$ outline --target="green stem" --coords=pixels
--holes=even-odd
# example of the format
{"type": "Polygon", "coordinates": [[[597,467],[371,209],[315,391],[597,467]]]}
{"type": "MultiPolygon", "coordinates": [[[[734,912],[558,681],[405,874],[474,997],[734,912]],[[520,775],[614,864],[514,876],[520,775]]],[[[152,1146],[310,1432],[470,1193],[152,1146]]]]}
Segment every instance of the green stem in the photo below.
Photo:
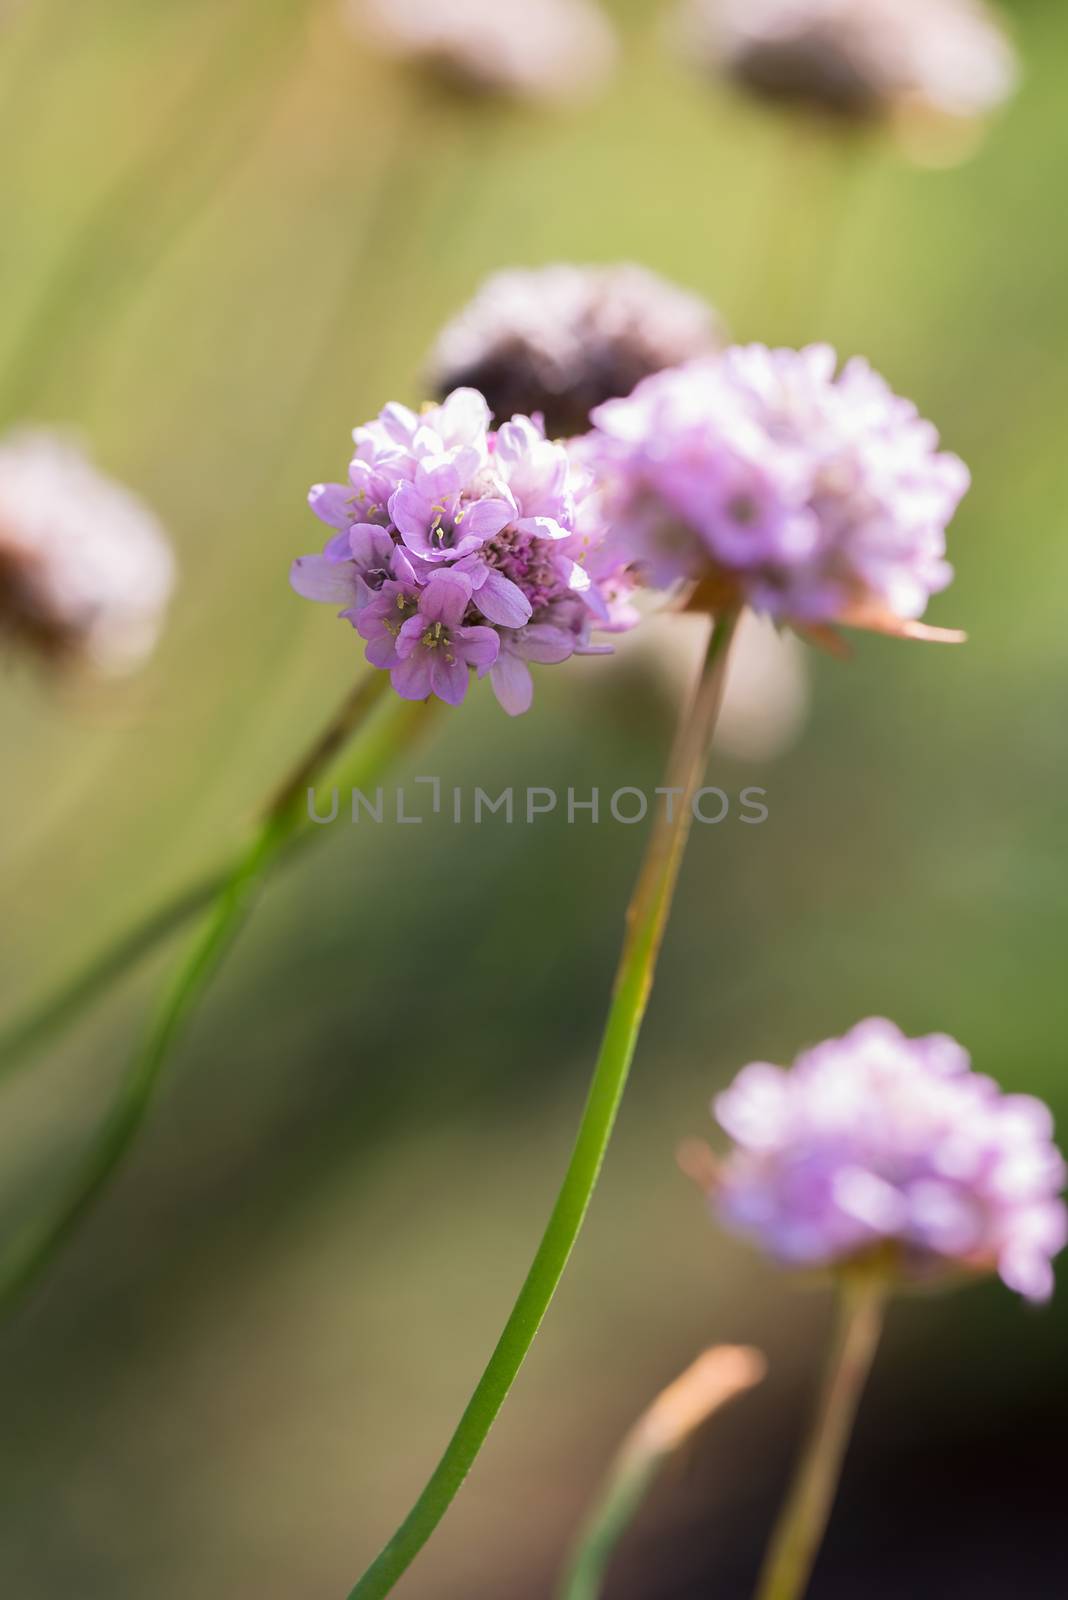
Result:
{"type": "Polygon", "coordinates": [[[264,820],[268,825],[274,820],[288,821],[290,834],[304,819],[303,809],[308,789],[313,787],[351,737],[364,723],[389,688],[388,674],[374,670],[362,676],[329,723],[287,776],[266,806],[264,820]]]}
{"type": "Polygon", "coordinates": [[[810,114],[783,119],[783,139],[775,148],[768,192],[758,216],[760,239],[747,253],[748,262],[757,261],[760,269],[748,272],[743,293],[741,324],[757,327],[772,314],[774,336],[803,343],[828,336],[827,319],[855,195],[854,184],[870,157],[871,141],[860,131],[830,126],[810,114]]]}
{"type": "Polygon", "coordinates": [[[691,801],[703,774],[723,692],[728,654],[737,619],[731,615],[715,625],[697,693],[682,719],[669,766],[666,787],[678,790],[674,805],[666,803],[655,824],[629,911],[626,936],[601,1048],[571,1159],[541,1244],[496,1347],[453,1436],[431,1478],[399,1529],[351,1592],[348,1600],[379,1600],[390,1592],[441,1521],[478,1455],[540,1327],[579,1234],[604,1159],[643,1020],[692,817],[691,801]]]}
{"type": "Polygon", "coordinates": [[[627,1437],[617,1455],[596,1502],[579,1535],[559,1589],[560,1600],[600,1600],[609,1566],[620,1540],[630,1526],[658,1475],[712,1414],[763,1377],[766,1363],[756,1350],[720,1346],[707,1351],[653,1403],[627,1437]]]}
{"type": "Polygon", "coordinates": [[[51,1038],[60,1034],[102,994],[195,916],[206,909],[225,886],[230,872],[224,870],[201,879],[157,907],[26,1014],[18,1018],[0,1033],[0,1080],[13,1075],[51,1038]]]}
{"type": "MultiPolygon", "coordinates": [[[[123,976],[206,907],[221,892],[238,863],[232,863],[169,897],[42,1001],[0,1031],[0,1082],[26,1064],[45,1043],[57,1036],[123,976]]],[[[374,260],[374,245],[389,229],[389,212],[399,188],[407,194],[409,186],[392,181],[403,162],[399,157],[386,158],[381,168],[366,220],[361,218],[357,233],[357,248],[349,277],[357,278],[374,260]]],[[[351,315],[351,296],[341,300],[341,315],[331,319],[321,343],[328,352],[344,346],[342,319],[351,315]]],[[[145,179],[124,180],[105,207],[107,216],[121,203],[122,210],[130,208],[130,192],[136,192],[145,179]]],[[[59,279],[38,320],[42,330],[52,330],[60,287],[59,279]]],[[[60,269],[76,282],[85,268],[78,251],[60,269]]],[[[425,97],[396,119],[403,138],[410,142],[411,110],[425,103],[425,97]]],[[[163,151],[150,157],[144,169],[154,188],[157,167],[166,159],[163,151]]],[[[26,334],[27,347],[34,352],[34,368],[41,366],[35,324],[26,334]]],[[[306,830],[290,843],[300,848],[319,835],[320,829],[306,830]]],[[[322,379],[317,365],[308,390],[322,379]]],[[[308,408],[297,404],[295,415],[299,418],[308,408]]],[[[280,864],[292,858],[287,848],[280,864]]],[[[436,97],[431,108],[435,118],[438,110],[436,97]]],[[[247,28],[241,29],[240,38],[247,38],[247,28]]],[[[418,720],[418,711],[407,715],[418,720]]],[[[95,236],[95,223],[88,242],[95,236]]]]}
{"type": "MultiPolygon", "coordinates": [[[[344,734],[360,721],[389,685],[388,675],[375,672],[361,682],[271,806],[249,844],[226,875],[207,918],[187,952],[142,1045],[121,1082],[112,1108],[90,1149],[49,1215],[27,1228],[0,1260],[0,1315],[10,1309],[43,1272],[109,1184],[130,1149],[151,1108],[169,1054],[231,946],[269,869],[286,848],[311,835],[300,832],[305,822],[304,786],[313,784],[336,753],[344,734]]],[[[354,788],[381,770],[397,751],[406,746],[429,713],[429,706],[391,699],[383,718],[372,721],[345,775],[354,788]]]]}
{"type": "Polygon", "coordinates": [[[635,1518],[653,1484],[673,1452],[650,1452],[644,1455],[623,1456],[614,1464],[611,1476],[581,1535],[580,1544],[565,1575],[560,1591],[561,1600],[600,1600],[608,1568],[617,1546],[635,1518]]]}
{"type": "Polygon", "coordinates": [[[886,1295],[885,1279],[873,1273],[857,1273],[844,1278],[841,1290],[838,1328],[819,1405],[792,1484],[775,1528],[754,1600],[800,1600],[805,1593],[827,1527],[857,1409],[876,1352],[884,1319],[886,1295]]]}
{"type": "MultiPolygon", "coordinates": [[[[241,861],[237,860],[184,888],[158,906],[76,974],[0,1032],[0,1081],[15,1074],[49,1040],[59,1035],[109,989],[220,895],[241,861]]],[[[384,768],[399,749],[406,748],[431,711],[429,706],[408,702],[392,707],[392,716],[380,723],[376,720],[363,729],[350,766],[338,777],[341,788],[357,788],[384,768]]],[[[288,839],[275,865],[284,867],[314,841],[326,836],[324,829],[306,825],[288,839]]],[[[364,708],[368,715],[384,682],[384,674],[374,673],[366,682],[370,697],[364,708]]],[[[324,764],[331,752],[320,752],[324,764]]],[[[288,781],[292,789],[297,776],[288,781]]]]}
{"type": "Polygon", "coordinates": [[[265,868],[278,849],[284,834],[280,823],[272,817],[261,829],[234,871],[230,873],[202,931],[196,937],[141,1049],[135,1056],[105,1122],[50,1215],[30,1226],[8,1251],[0,1269],[0,1315],[9,1310],[42,1273],[102,1193],[129,1150],[150,1109],[163,1066],[182,1025],[206,987],[235,937],[265,868]]]}

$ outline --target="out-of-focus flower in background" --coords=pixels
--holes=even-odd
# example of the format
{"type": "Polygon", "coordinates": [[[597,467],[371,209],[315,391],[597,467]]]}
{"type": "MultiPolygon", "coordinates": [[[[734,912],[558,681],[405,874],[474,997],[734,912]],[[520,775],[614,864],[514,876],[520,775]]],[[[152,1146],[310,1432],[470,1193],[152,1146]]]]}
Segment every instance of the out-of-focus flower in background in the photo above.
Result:
{"type": "MultiPolygon", "coordinates": [[[[776,629],[769,620],[747,612],[741,618],[733,641],[723,702],[717,725],[716,748],[720,753],[742,761],[770,761],[792,747],[806,723],[811,701],[806,647],[790,632],[776,629]]],[[[624,671],[637,664],[643,676],[663,686],[666,700],[676,706],[695,681],[708,640],[704,620],[692,613],[662,610],[645,615],[639,627],[617,640],[614,659],[624,671]]]]}
{"type": "Polygon", "coordinates": [[[952,581],[945,555],[945,530],[970,482],[967,468],[955,455],[939,452],[937,431],[862,360],[854,359],[836,374],[836,353],[828,346],[779,351],[752,344],[646,378],[629,398],[609,401],[594,412],[595,431],[571,448],[592,467],[603,489],[612,550],[655,589],[689,580],[698,586],[695,602],[713,610],[742,604],[817,635],[836,623],[917,637],[931,633],[917,623],[930,597],[952,581]]]}
{"type": "Polygon", "coordinates": [[[875,1017],[803,1053],[788,1070],[762,1062],[750,1064],[714,1102],[715,1116],[735,1145],[712,1179],[709,1199],[724,1225],[753,1239],[784,1264],[802,1268],[836,1267],[872,1258],[906,1281],[933,1282],[952,1272],[998,1273],[1007,1285],[1031,1300],[1046,1300],[1053,1291],[1052,1259],[1068,1241],[1068,1213],[1060,1197],[1066,1165],[1052,1141],[1053,1121],[1046,1104],[1030,1096],[1004,1094],[991,1079],[971,1071],[969,1056],[957,1042],[942,1033],[909,1039],[893,1023],[875,1017]]]}
{"type": "Polygon", "coordinates": [[[722,348],[726,340],[720,319],[705,300],[642,267],[626,263],[615,265],[554,264],[538,268],[504,270],[489,277],[473,298],[444,328],[428,358],[427,389],[441,397],[461,386],[480,390],[498,421],[517,414],[543,416],[549,437],[564,437],[586,431],[591,410],[608,399],[629,395],[640,381],[650,374],[722,348]]]}
{"type": "Polygon", "coordinates": [[[107,674],[120,674],[136,668],[155,647],[174,582],[175,566],[171,548],[157,517],[133,492],[99,472],[73,440],[57,433],[26,429],[0,438],[0,632],[52,663],[86,666],[107,674]]]}
{"type": "Polygon", "coordinates": [[[530,100],[557,100],[584,96],[599,88],[614,67],[618,48],[614,30],[594,0],[431,0],[346,0],[346,9],[356,31],[396,57],[428,69],[464,89],[530,100]]]}
{"type": "Polygon", "coordinates": [[[431,693],[455,706],[466,696],[470,667],[490,677],[499,702],[512,715],[528,710],[532,693],[530,663],[555,664],[575,654],[604,652],[608,647],[590,642],[591,629],[615,632],[633,625],[626,564],[603,551],[604,527],[591,477],[572,460],[564,446],[546,440],[541,425],[518,415],[494,432],[484,397],[468,388],[417,414],[400,405],[389,405],[374,422],[353,431],[356,447],[347,484],[317,484],[309,496],[313,511],[336,531],[320,555],[300,558],[292,565],[291,584],[303,597],[337,605],[364,640],[369,663],[390,672],[395,690],[405,698],[420,699],[431,693]]]}
{"type": "Polygon", "coordinates": [[[1015,52],[996,14],[979,0],[686,0],[682,10],[682,35],[703,63],[764,98],[800,104],[857,122],[929,120],[970,123],[995,109],[1014,90],[1018,73],[1015,52]]]}
{"type": "Polygon", "coordinates": [[[746,612],[739,624],[729,664],[724,700],[717,727],[717,747],[725,754],[740,760],[771,760],[793,746],[805,726],[811,706],[807,654],[800,641],[789,632],[778,631],[766,620],[746,612]]]}

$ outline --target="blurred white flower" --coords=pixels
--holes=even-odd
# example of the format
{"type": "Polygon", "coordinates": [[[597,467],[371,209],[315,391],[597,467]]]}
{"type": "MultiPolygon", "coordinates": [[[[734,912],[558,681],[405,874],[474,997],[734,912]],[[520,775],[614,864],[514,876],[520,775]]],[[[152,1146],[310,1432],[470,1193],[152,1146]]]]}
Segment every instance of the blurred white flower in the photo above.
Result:
{"type": "Polygon", "coordinates": [[[429,358],[428,385],[441,398],[456,388],[474,387],[483,394],[500,424],[514,414],[543,415],[549,437],[571,436],[588,430],[590,410],[608,399],[627,395],[649,374],[722,348],[726,336],[715,310],[701,297],[636,264],[582,266],[562,262],[537,268],[500,270],[485,280],[472,300],[442,329],[429,358]]]}
{"type": "Polygon", "coordinates": [[[984,115],[1008,97],[1017,81],[1016,55],[995,13],[979,0],[684,0],[683,17],[687,39],[709,65],[721,69],[746,88],[771,98],[806,102],[829,112],[865,119],[918,111],[964,121],[984,115]]]}
{"type": "Polygon", "coordinates": [[[806,647],[791,632],[778,632],[768,619],[748,613],[742,618],[730,661],[724,702],[717,728],[717,747],[737,759],[767,760],[779,755],[794,744],[805,724],[811,707],[806,647]]]}
{"type": "Polygon", "coordinates": [[[171,548],[157,518],[134,493],[102,474],[69,437],[47,431],[21,430],[0,438],[0,631],[54,662],[84,664],[106,674],[121,674],[138,666],[155,646],[176,571],[171,548]]]}
{"type": "Polygon", "coordinates": [[[610,24],[594,0],[347,0],[347,11],[355,26],[392,55],[426,65],[469,88],[527,99],[562,99],[582,94],[601,85],[615,63],[618,45],[610,24]]]}

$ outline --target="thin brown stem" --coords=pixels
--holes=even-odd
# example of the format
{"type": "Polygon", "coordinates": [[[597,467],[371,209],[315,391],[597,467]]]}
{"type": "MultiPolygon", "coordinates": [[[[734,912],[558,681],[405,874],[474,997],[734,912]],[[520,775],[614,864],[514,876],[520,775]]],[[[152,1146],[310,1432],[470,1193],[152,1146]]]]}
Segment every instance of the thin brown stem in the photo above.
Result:
{"type": "Polygon", "coordinates": [[[876,1353],[884,1319],[887,1286],[881,1275],[859,1273],[842,1281],[838,1330],[817,1412],[791,1487],[774,1532],[756,1594],[756,1600],[800,1600],[805,1593],[827,1527],[857,1409],[876,1353]]]}
{"type": "Polygon", "coordinates": [[[323,773],[351,736],[369,715],[390,685],[389,675],[380,670],[361,676],[321,735],[279,787],[263,814],[268,819],[283,815],[302,799],[308,787],[323,773]]]}

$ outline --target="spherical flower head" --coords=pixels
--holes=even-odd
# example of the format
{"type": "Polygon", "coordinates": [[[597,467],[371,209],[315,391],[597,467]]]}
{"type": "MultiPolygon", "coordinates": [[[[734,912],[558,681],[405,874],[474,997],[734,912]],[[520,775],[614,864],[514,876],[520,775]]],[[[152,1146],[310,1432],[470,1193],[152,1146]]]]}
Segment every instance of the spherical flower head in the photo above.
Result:
{"type": "Polygon", "coordinates": [[[592,0],[466,0],[347,0],[354,25],[392,55],[422,66],[463,90],[527,100],[561,100],[586,95],[600,86],[615,64],[617,48],[614,32],[596,1],[592,0]]]}
{"type": "Polygon", "coordinates": [[[780,621],[811,628],[838,622],[913,635],[930,596],[947,586],[953,573],[945,558],[945,530],[970,482],[961,460],[938,450],[938,434],[861,359],[852,360],[836,375],[836,354],[828,346],[775,350],[752,344],[646,378],[629,398],[610,401],[593,412],[594,431],[579,447],[580,457],[602,481],[613,532],[610,548],[658,588],[683,581],[698,582],[720,604],[745,604],[780,621]]]}
{"type": "Polygon", "coordinates": [[[134,493],[100,473],[71,439],[50,432],[25,430],[0,438],[0,631],[53,664],[84,667],[112,676],[137,668],[155,646],[174,581],[174,557],[158,519],[134,493]]]}
{"type": "Polygon", "coordinates": [[[1041,1100],[1002,1093],[991,1079],[972,1072],[966,1051],[946,1034],[909,1039],[889,1021],[869,1018],[844,1035],[805,1051],[788,1070],[765,1063],[749,1064],[714,1102],[715,1116],[734,1143],[711,1188],[714,1212],[727,1227],[754,1240],[783,1264],[806,1268],[841,1267],[869,1261],[886,1263],[904,1281],[927,1282],[952,1273],[997,1271],[1006,1284],[1031,1300],[1045,1300],[1053,1290],[1052,1259],[1068,1240],[1068,1214],[1059,1196],[1065,1180],[1065,1166],[1052,1141],[1052,1117],[1041,1100]]]}
{"type": "Polygon", "coordinates": [[[866,122],[920,111],[949,119],[969,120],[986,114],[1011,94],[1017,75],[1014,52],[997,18],[980,0],[686,0],[683,13],[686,39],[706,63],[726,73],[745,88],[767,98],[799,102],[828,113],[866,122]]]}
{"type": "Polygon", "coordinates": [[[528,710],[532,696],[531,663],[549,664],[606,648],[591,642],[591,630],[615,631],[631,624],[623,601],[632,581],[623,563],[604,554],[605,528],[590,477],[562,445],[548,441],[540,423],[518,415],[494,431],[485,398],[473,390],[459,390],[419,413],[394,404],[353,434],[356,447],[346,484],[316,484],[308,498],[314,513],[334,530],[321,554],[299,558],[292,567],[291,584],[304,597],[337,605],[365,642],[368,662],[391,673],[394,688],[405,698],[438,697],[455,706],[464,699],[472,672],[489,675],[498,701],[512,715],[528,710]]]}
{"type": "Polygon", "coordinates": [[[636,265],[588,266],[557,264],[535,269],[502,271],[489,277],[469,304],[442,330],[429,359],[428,387],[440,396],[467,385],[483,393],[496,416],[542,415],[549,437],[571,436],[587,431],[591,409],[609,399],[630,394],[644,376],[723,348],[722,327],[713,309],[701,298],[636,265]]]}

